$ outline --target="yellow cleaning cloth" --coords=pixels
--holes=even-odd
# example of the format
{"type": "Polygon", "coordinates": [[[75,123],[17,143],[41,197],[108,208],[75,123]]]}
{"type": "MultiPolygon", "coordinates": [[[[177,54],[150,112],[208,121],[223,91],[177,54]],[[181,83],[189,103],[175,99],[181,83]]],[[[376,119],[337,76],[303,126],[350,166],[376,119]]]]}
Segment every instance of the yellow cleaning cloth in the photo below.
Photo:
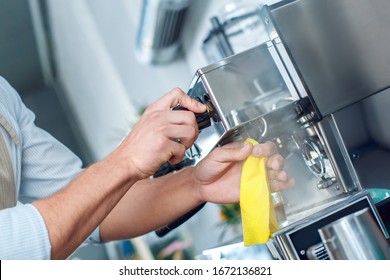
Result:
{"type": "MultiPolygon", "coordinates": [[[[266,169],[266,158],[262,157],[257,157],[250,155],[245,161],[243,167],[240,186],[240,204],[244,242],[244,246],[248,246],[256,244],[262,244],[268,241],[271,233],[278,229],[278,226],[269,190],[266,169]]],[[[250,142],[254,145],[259,144],[254,140],[249,138],[244,142],[246,143],[250,142]]]]}

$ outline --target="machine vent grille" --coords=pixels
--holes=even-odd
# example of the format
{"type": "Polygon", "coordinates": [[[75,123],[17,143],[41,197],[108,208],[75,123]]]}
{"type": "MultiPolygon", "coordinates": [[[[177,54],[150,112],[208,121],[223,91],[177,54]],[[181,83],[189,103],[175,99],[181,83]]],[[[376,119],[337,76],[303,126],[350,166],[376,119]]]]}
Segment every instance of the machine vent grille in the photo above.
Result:
{"type": "Polygon", "coordinates": [[[159,15],[159,20],[157,21],[158,25],[156,26],[155,39],[154,37],[153,48],[162,48],[167,47],[175,43],[179,39],[187,9],[177,10],[171,11],[167,9],[162,11],[159,15]]]}
{"type": "Polygon", "coordinates": [[[324,245],[321,242],[313,251],[313,252],[317,260],[328,260],[330,259],[326,249],[324,245]]]}

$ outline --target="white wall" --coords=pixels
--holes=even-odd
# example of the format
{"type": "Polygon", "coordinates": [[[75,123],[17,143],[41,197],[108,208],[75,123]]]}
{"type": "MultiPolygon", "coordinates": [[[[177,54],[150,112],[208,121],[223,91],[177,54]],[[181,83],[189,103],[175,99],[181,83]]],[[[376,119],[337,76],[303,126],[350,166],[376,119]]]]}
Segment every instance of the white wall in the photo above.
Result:
{"type": "Polygon", "coordinates": [[[59,79],[66,92],[68,100],[72,107],[88,145],[91,149],[93,159],[97,160],[102,158],[115,148],[118,143],[127,133],[136,120],[140,108],[153,101],[175,86],[179,86],[185,89],[188,85],[192,76],[183,60],[174,63],[163,67],[153,67],[140,64],[137,60],[133,51],[137,27],[134,15],[139,15],[140,1],[70,0],[65,1],[57,0],[48,1],[59,79]]]}

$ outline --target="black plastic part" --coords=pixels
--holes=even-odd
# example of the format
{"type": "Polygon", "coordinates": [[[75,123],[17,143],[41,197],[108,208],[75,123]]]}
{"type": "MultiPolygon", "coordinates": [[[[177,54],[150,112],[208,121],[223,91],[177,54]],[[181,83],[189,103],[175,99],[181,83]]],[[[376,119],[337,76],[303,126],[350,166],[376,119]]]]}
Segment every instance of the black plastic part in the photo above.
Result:
{"type": "MultiPolygon", "coordinates": [[[[195,113],[196,122],[197,122],[199,130],[201,130],[211,125],[211,123],[209,111],[206,110],[204,113],[195,113]]],[[[183,110],[187,111],[189,110],[179,105],[176,106],[171,109],[174,110],[183,110]]]]}
{"type": "Polygon", "coordinates": [[[202,203],[204,204],[200,204],[198,207],[194,208],[188,212],[171,223],[155,231],[155,232],[158,237],[162,237],[164,236],[187,221],[204,207],[206,203],[202,203]]]}

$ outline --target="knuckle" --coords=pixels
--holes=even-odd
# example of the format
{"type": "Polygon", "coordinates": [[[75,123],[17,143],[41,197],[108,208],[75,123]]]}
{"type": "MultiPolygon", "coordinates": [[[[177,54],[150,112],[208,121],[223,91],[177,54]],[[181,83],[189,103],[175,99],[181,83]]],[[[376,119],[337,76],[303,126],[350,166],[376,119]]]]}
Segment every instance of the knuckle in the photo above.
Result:
{"type": "Polygon", "coordinates": [[[163,149],[166,145],[166,139],[163,137],[156,137],[154,141],[154,144],[157,149],[163,149]]]}
{"type": "Polygon", "coordinates": [[[179,154],[180,155],[184,155],[185,151],[186,151],[186,147],[184,145],[180,145],[179,152],[178,150],[179,154]]]}
{"type": "Polygon", "coordinates": [[[170,92],[171,95],[176,96],[180,96],[184,94],[184,92],[178,87],[174,87],[170,92]]]}
{"type": "MultiPolygon", "coordinates": [[[[148,116],[146,117],[150,120],[154,120],[158,118],[158,113],[156,111],[152,111],[150,112],[148,111],[143,115],[148,116]]],[[[153,106],[152,104],[151,106],[153,106]]]]}
{"type": "Polygon", "coordinates": [[[264,143],[264,147],[267,154],[271,155],[275,153],[276,153],[276,144],[270,141],[268,141],[264,143]]]}
{"type": "Polygon", "coordinates": [[[198,131],[196,127],[192,126],[188,126],[188,135],[189,135],[191,139],[196,138],[197,134],[197,130],[198,131]]]}
{"type": "Polygon", "coordinates": [[[279,165],[275,154],[274,156],[273,156],[269,158],[268,159],[266,162],[266,166],[272,170],[276,170],[279,168],[275,168],[275,165],[279,165]]]}

